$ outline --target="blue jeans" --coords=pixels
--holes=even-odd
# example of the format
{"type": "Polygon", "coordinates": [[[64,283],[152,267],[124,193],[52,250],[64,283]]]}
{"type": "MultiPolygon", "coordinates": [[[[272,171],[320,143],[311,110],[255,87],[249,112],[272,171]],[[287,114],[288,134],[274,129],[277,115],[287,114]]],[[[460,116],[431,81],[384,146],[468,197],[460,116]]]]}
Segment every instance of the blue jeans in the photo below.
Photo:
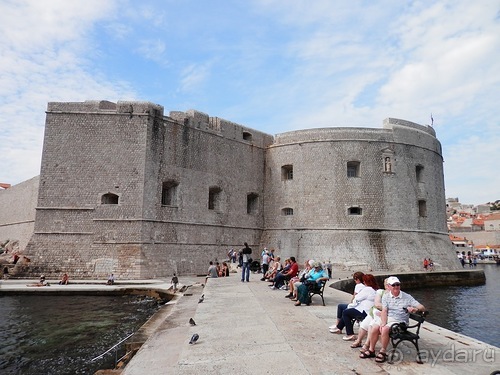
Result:
{"type": "Polygon", "coordinates": [[[242,269],[242,276],[241,280],[242,282],[246,280],[248,282],[249,282],[250,268],[250,263],[248,262],[243,262],[242,269]]]}
{"type": "Polygon", "coordinates": [[[338,304],[337,309],[337,319],[341,320],[342,319],[342,315],[344,310],[347,309],[348,304],[338,304]]]}
{"type": "Polygon", "coordinates": [[[367,314],[363,311],[364,312],[361,312],[354,308],[348,308],[344,310],[342,315],[342,319],[339,323],[338,328],[341,329],[345,326],[346,330],[346,335],[349,336],[354,334],[353,328],[353,324],[354,320],[361,321],[365,318],[367,314]]]}

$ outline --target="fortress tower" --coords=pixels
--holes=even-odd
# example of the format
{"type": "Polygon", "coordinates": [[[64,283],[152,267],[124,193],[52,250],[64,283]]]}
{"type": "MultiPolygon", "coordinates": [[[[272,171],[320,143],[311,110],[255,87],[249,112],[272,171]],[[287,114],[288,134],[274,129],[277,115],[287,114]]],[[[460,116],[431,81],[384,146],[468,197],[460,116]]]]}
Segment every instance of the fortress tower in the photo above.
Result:
{"type": "Polygon", "coordinates": [[[294,255],[300,259],[314,258],[362,269],[399,271],[420,270],[423,257],[430,257],[446,269],[454,269],[457,263],[451,247],[446,228],[445,195],[441,146],[432,128],[397,119],[385,119],[383,129],[353,128],[332,128],[301,130],[277,135],[267,150],[266,165],[266,189],[265,229],[261,242],[277,245],[287,255],[294,255]]]}
{"type": "Polygon", "coordinates": [[[433,128],[395,119],[385,119],[383,129],[353,128],[328,128],[287,132],[274,137],[240,125],[195,111],[163,113],[163,107],[148,102],[127,102],[87,101],[79,103],[49,103],[48,107],[34,232],[24,252],[31,258],[30,272],[57,276],[64,272],[80,278],[102,278],[113,272],[119,278],[138,279],[167,277],[173,274],[205,274],[209,260],[225,259],[229,248],[239,249],[247,241],[257,254],[263,246],[274,247],[282,257],[294,255],[301,262],[307,259],[325,260],[362,269],[399,271],[420,270],[423,257],[431,257],[441,269],[455,269],[457,261],[446,231],[443,162],[440,145],[433,128]]]}

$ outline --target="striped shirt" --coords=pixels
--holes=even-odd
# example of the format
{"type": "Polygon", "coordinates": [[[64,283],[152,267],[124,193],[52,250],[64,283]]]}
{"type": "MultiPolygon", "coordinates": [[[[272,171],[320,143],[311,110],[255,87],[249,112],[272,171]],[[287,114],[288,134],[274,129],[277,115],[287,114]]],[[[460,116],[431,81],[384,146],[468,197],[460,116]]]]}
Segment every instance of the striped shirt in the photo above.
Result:
{"type": "Polygon", "coordinates": [[[410,307],[417,307],[421,304],[410,295],[406,293],[401,291],[399,295],[396,297],[391,293],[384,293],[382,300],[382,307],[388,309],[388,318],[391,319],[391,318],[398,322],[402,322],[409,323],[409,314],[406,308],[410,307]]]}

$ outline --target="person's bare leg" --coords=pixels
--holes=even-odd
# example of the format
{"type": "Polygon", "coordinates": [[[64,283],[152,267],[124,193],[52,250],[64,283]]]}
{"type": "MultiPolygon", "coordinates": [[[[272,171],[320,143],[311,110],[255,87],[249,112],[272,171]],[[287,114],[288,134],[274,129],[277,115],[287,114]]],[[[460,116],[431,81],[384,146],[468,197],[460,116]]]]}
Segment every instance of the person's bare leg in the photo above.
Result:
{"type": "Polygon", "coordinates": [[[375,351],[375,347],[378,340],[379,334],[379,329],[380,329],[379,325],[374,325],[371,327],[371,331],[369,335],[369,351],[373,352],[375,351]]]}
{"type": "Polygon", "coordinates": [[[370,345],[370,336],[372,328],[372,326],[369,326],[366,335],[366,339],[362,347],[362,349],[368,349],[370,345]]]}
{"type": "Polygon", "coordinates": [[[390,338],[389,335],[389,330],[391,329],[387,325],[382,328],[381,337],[381,347],[380,351],[382,352],[386,352],[387,347],[389,343],[390,338]]]}

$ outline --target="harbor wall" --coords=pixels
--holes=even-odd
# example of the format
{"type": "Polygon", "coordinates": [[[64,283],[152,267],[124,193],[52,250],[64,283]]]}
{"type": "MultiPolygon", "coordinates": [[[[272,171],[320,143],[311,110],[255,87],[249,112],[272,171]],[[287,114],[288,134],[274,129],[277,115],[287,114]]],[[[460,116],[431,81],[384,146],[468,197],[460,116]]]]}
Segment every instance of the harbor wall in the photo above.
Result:
{"type": "MultiPolygon", "coordinates": [[[[409,290],[419,288],[423,288],[445,286],[469,286],[484,285],[486,281],[484,270],[467,270],[465,271],[453,271],[431,272],[423,272],[392,274],[379,274],[374,276],[382,287],[384,279],[390,276],[397,276],[401,282],[403,290],[409,290]]],[[[349,278],[335,281],[329,287],[347,292],[352,294],[354,290],[354,280],[350,276],[349,278]]]]}

